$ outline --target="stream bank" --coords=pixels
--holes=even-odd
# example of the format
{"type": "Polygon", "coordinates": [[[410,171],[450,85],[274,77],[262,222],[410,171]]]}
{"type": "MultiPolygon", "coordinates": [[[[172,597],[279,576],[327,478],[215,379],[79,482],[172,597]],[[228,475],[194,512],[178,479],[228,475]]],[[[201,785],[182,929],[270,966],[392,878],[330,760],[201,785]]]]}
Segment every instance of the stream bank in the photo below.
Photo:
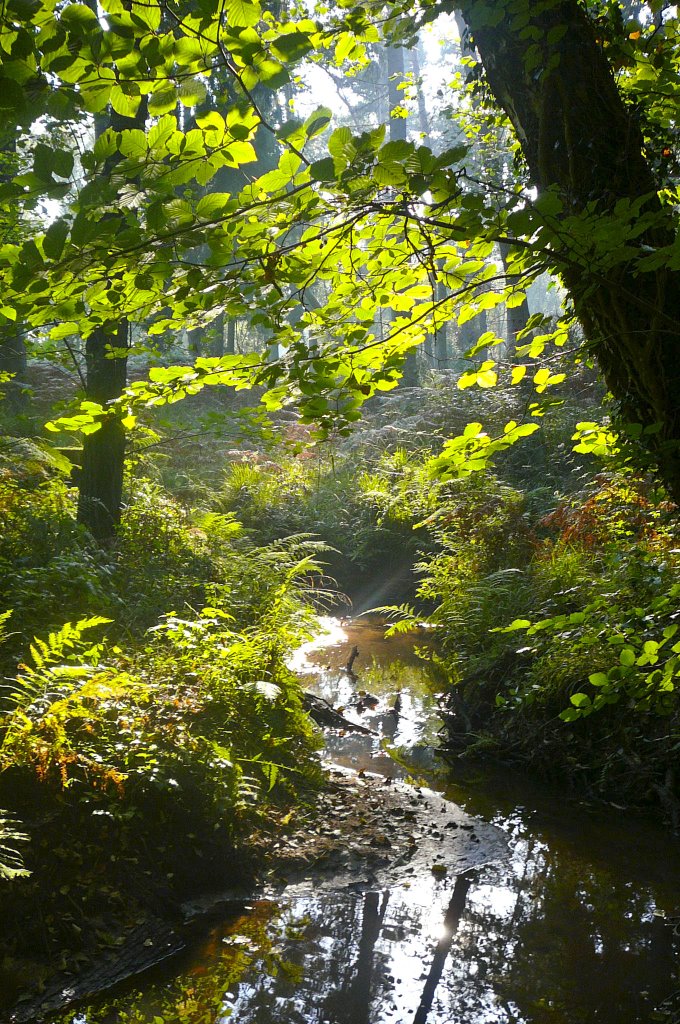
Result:
{"type": "MultiPolygon", "coordinates": [[[[428,679],[407,637],[384,640],[379,625],[361,619],[358,623],[330,622],[331,634],[300,656],[305,681],[374,731],[370,735],[332,734],[327,757],[365,775],[334,777],[314,819],[301,814],[284,841],[281,834],[270,837],[276,867],[258,896],[215,909],[214,924],[186,937],[186,951],[123,988],[64,1015],[48,1015],[49,1024],[142,1024],[153,1020],[253,1024],[449,1024],[453,1020],[465,1024],[644,1024],[659,1006],[657,1020],[674,1021],[673,993],[677,986],[678,941],[672,926],[678,907],[679,852],[666,833],[649,823],[599,807],[568,805],[554,791],[507,772],[491,777],[475,772],[456,784],[428,756],[428,736],[437,736],[435,681],[428,679]],[[399,879],[379,873],[400,857],[399,841],[423,850],[432,816],[417,820],[388,814],[383,842],[370,842],[385,817],[383,812],[407,774],[425,776],[448,810],[434,820],[458,822],[459,829],[440,828],[448,857],[452,835],[503,836],[495,856],[469,871],[454,857],[436,871],[438,847],[399,879]],[[353,680],[343,669],[354,646],[360,647],[353,680]],[[399,751],[400,764],[386,755],[387,744],[399,751]],[[373,778],[384,766],[394,782],[373,778]],[[448,819],[451,799],[460,806],[448,819]],[[401,697],[398,717],[393,712],[397,694],[401,697]]],[[[409,789],[407,810],[413,811],[418,789],[409,789]]]]}
{"type": "MultiPolygon", "coordinates": [[[[0,966],[0,1014],[14,1023],[47,1019],[69,1006],[83,1004],[182,953],[212,917],[231,914],[255,894],[267,899],[310,890],[359,892],[411,883],[425,872],[433,881],[454,878],[505,854],[505,842],[500,830],[478,821],[426,787],[406,785],[394,777],[405,773],[382,752],[383,773],[327,763],[323,791],[311,794],[309,802],[290,810],[270,811],[270,819],[238,849],[210,847],[202,864],[191,857],[184,867],[186,882],[170,885],[146,872],[131,892],[129,884],[110,880],[97,896],[97,882],[87,873],[82,884],[65,875],[60,886],[65,912],[87,899],[94,922],[91,947],[84,955],[66,956],[55,972],[39,955],[34,962],[6,959],[0,966]],[[123,908],[122,897],[132,901],[123,908]]],[[[309,651],[333,647],[333,627],[309,651]]],[[[307,650],[299,651],[291,666],[304,675],[299,659],[306,658],[307,650]]],[[[329,740],[329,747],[350,737],[343,731],[329,740]]]]}

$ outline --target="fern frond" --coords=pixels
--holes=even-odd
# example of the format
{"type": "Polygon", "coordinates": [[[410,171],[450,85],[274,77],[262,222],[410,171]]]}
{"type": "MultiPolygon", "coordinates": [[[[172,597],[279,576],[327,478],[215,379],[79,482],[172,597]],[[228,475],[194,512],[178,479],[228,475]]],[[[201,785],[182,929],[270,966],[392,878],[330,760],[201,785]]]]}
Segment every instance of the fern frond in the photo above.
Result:
{"type": "Polygon", "coordinates": [[[386,637],[412,632],[430,624],[428,619],[418,614],[413,606],[405,603],[400,605],[391,605],[372,608],[361,614],[380,614],[385,616],[391,623],[384,633],[386,637]]]}
{"type": "Polygon", "coordinates": [[[0,810],[0,881],[8,881],[14,878],[27,876],[31,873],[25,868],[20,852],[17,848],[17,844],[28,842],[29,837],[17,828],[17,821],[5,811],[0,810]]]}
{"type": "MultiPolygon", "coordinates": [[[[49,634],[47,642],[35,636],[29,649],[33,665],[20,664],[15,683],[16,689],[5,699],[16,708],[29,706],[39,699],[48,695],[52,686],[59,680],[69,676],[68,668],[62,663],[66,652],[85,648],[86,644],[82,639],[82,633],[99,625],[110,623],[110,619],[100,616],[95,616],[75,623],[66,622],[60,630],[49,634]]],[[[82,667],[76,668],[75,677],[81,677],[84,671],[82,667]]],[[[93,648],[88,653],[92,656],[93,648]]]]}

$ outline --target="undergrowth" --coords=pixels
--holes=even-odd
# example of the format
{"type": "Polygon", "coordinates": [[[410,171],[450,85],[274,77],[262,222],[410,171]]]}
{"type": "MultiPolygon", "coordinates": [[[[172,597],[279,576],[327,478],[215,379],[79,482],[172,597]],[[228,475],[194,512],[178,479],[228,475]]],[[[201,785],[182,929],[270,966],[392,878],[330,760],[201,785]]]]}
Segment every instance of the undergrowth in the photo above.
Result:
{"type": "MultiPolygon", "coordinates": [[[[482,752],[537,768],[560,782],[615,800],[639,804],[662,803],[669,818],[678,825],[680,786],[675,770],[680,743],[680,634],[680,554],[676,546],[675,509],[652,493],[643,480],[604,475],[537,522],[526,521],[521,495],[498,490],[491,507],[482,487],[473,497],[468,490],[464,509],[445,500],[438,514],[441,550],[422,562],[420,595],[438,604],[430,620],[440,628],[439,663],[450,679],[448,707],[449,751],[464,756],[482,752]]],[[[408,622],[408,609],[402,609],[401,620],[408,622]]]]}
{"type": "Polygon", "coordinates": [[[302,706],[299,684],[284,665],[288,651],[309,635],[315,606],[329,596],[320,585],[319,543],[303,537],[256,546],[230,514],[189,514],[154,483],[137,482],[113,547],[97,549],[74,521],[74,496],[62,480],[52,477],[28,484],[5,475],[0,486],[6,528],[0,541],[1,586],[0,649],[5,677],[0,702],[0,943],[16,961],[75,964],[159,900],[169,905],[202,887],[241,883],[253,874],[259,857],[252,837],[273,827],[285,809],[308,799],[321,782],[316,735],[302,706]]]}

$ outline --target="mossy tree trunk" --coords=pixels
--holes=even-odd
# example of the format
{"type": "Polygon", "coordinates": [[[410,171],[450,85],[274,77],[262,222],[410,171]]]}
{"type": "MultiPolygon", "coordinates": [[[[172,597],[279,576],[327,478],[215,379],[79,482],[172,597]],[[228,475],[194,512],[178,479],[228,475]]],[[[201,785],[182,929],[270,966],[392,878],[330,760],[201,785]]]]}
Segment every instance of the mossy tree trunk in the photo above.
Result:
{"type": "Polygon", "coordinates": [[[561,273],[610,391],[618,402],[621,422],[660,428],[646,436],[646,443],[672,496],[680,501],[680,273],[663,265],[641,272],[637,258],[672,243],[674,236],[674,212],[663,210],[657,197],[657,183],[643,152],[643,141],[634,112],[625,105],[592,24],[577,0],[558,0],[534,5],[526,0],[457,0],[471,30],[493,94],[513,124],[532,178],[539,190],[557,189],[562,201],[562,217],[598,213],[601,226],[611,217],[611,261],[605,259],[609,235],[605,230],[589,253],[583,251],[583,237],[575,247],[566,231],[553,246],[561,273]],[[635,218],[649,215],[649,227],[629,243],[635,251],[622,256],[617,235],[622,223],[622,201],[634,201],[646,197],[635,218]]]}

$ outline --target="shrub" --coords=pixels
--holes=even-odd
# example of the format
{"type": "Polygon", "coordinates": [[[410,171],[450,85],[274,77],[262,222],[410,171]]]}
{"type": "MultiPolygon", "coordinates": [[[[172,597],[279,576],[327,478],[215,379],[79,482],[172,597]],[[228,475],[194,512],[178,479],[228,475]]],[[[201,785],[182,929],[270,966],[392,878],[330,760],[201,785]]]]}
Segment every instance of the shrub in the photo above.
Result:
{"type": "Polygon", "coordinates": [[[112,585],[112,564],[110,556],[97,548],[85,530],[75,523],[75,495],[60,478],[54,478],[34,486],[21,486],[16,479],[7,476],[0,478],[0,516],[4,524],[0,537],[0,608],[12,607],[14,633],[4,652],[4,665],[8,666],[17,660],[28,641],[34,634],[54,627],[68,618],[77,619],[95,610],[108,613],[116,608],[118,601],[112,585]]]}
{"type": "Polygon", "coordinates": [[[200,606],[204,598],[206,582],[213,578],[215,571],[206,535],[195,529],[188,512],[158,486],[147,480],[136,481],[133,493],[123,511],[115,542],[112,584],[119,598],[118,621],[126,628],[138,634],[158,621],[159,617],[171,609],[200,606]]]}

